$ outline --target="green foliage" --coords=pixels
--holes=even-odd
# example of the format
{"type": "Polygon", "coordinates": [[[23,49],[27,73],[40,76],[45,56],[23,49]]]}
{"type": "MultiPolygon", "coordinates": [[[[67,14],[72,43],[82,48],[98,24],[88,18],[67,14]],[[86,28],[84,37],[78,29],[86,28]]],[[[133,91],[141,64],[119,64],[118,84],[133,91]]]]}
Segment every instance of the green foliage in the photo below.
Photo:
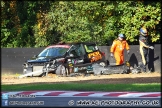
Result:
{"type": "Polygon", "coordinates": [[[46,46],[50,44],[54,44],[59,41],[72,42],[80,42],[91,41],[95,42],[99,45],[111,45],[111,42],[116,38],[119,33],[122,33],[126,35],[126,39],[131,43],[138,42],[139,29],[143,26],[147,28],[152,42],[156,42],[160,40],[161,24],[161,1],[155,1],[151,2],[147,1],[69,1],[10,1],[6,1],[2,0],[1,3],[1,37],[1,47],[35,47],[46,46]]]}

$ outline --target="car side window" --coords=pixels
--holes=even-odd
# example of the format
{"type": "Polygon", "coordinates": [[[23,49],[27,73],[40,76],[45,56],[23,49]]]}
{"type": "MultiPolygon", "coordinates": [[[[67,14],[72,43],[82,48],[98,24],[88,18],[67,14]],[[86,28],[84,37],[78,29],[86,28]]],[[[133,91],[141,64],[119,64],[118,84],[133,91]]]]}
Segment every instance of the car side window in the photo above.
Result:
{"type": "Polygon", "coordinates": [[[68,53],[68,55],[72,55],[71,54],[74,56],[78,56],[77,55],[75,51],[76,47],[74,46],[72,46],[68,53]]]}
{"type": "Polygon", "coordinates": [[[58,55],[59,52],[58,51],[57,52],[58,48],[50,48],[49,47],[48,52],[46,56],[50,56],[54,57],[54,56],[58,55]]]}
{"type": "Polygon", "coordinates": [[[78,45],[73,46],[69,52],[69,54],[73,54],[75,56],[83,56],[84,54],[82,46],[80,44],[78,45]]]}
{"type": "Polygon", "coordinates": [[[42,51],[38,56],[39,57],[43,57],[48,56],[49,50],[50,49],[46,49],[42,51]]]}
{"type": "Polygon", "coordinates": [[[76,51],[78,55],[79,56],[83,56],[84,54],[83,49],[81,45],[77,45],[77,47],[76,51]]]}
{"type": "Polygon", "coordinates": [[[77,55],[78,57],[78,55],[75,50],[73,50],[69,53],[76,57],[77,55]]]}

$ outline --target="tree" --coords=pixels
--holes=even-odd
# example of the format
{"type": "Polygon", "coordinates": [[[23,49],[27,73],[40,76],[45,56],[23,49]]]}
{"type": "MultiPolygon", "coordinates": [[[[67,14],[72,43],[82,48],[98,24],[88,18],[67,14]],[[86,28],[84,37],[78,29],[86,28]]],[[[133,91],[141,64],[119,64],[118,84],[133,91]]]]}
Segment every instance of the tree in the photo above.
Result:
{"type": "Polygon", "coordinates": [[[111,45],[111,42],[117,37],[119,33],[125,34],[127,39],[129,43],[133,43],[138,42],[139,29],[144,26],[148,29],[150,37],[152,42],[156,42],[160,40],[161,26],[161,0],[151,2],[138,0],[139,1],[69,1],[22,1],[6,1],[2,0],[1,3],[1,38],[1,47],[35,47],[46,46],[50,44],[58,43],[58,41],[73,42],[79,42],[92,41],[97,43],[97,45],[111,45]]]}

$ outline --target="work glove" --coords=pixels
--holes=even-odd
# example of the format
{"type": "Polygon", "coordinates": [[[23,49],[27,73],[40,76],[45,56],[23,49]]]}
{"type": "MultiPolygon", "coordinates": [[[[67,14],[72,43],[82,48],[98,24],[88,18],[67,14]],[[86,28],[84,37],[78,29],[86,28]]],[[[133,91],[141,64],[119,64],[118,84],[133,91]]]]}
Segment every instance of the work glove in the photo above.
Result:
{"type": "Polygon", "coordinates": [[[130,52],[130,50],[127,50],[127,54],[131,53],[130,52]]]}
{"type": "Polygon", "coordinates": [[[113,57],[113,53],[111,53],[110,56],[113,57]]]}
{"type": "Polygon", "coordinates": [[[154,47],[152,46],[148,47],[151,49],[154,49],[154,47]]]}

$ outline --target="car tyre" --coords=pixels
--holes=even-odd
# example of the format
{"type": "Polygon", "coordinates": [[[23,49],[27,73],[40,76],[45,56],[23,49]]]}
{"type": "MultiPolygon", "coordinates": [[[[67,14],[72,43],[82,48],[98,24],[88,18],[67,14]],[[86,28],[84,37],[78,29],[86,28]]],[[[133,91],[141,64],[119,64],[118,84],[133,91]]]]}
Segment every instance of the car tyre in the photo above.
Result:
{"type": "Polygon", "coordinates": [[[65,76],[66,76],[67,70],[67,68],[63,65],[61,65],[57,67],[56,71],[56,75],[65,76]]]}

